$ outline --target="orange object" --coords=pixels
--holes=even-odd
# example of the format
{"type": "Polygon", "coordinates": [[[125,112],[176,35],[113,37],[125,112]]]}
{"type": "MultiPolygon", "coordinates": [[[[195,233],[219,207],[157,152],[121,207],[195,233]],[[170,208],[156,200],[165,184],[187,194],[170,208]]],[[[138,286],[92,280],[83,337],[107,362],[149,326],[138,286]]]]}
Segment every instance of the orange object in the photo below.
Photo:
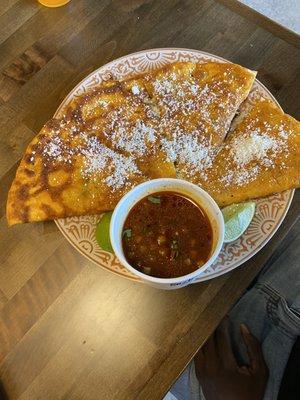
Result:
{"type": "Polygon", "coordinates": [[[64,5],[68,3],[71,0],[38,0],[40,4],[41,4],[48,7],[59,7],[64,5]]]}

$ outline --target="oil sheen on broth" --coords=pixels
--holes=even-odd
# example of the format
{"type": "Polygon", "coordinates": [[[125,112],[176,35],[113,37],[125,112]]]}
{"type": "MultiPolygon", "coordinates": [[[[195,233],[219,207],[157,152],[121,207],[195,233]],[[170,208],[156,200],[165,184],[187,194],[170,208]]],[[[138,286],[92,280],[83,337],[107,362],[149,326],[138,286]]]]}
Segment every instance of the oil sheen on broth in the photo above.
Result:
{"type": "Polygon", "coordinates": [[[123,229],[122,243],[125,256],[130,265],[143,273],[160,278],[170,278],[179,277],[191,273],[204,264],[210,256],[213,242],[212,229],[209,219],[203,210],[191,200],[179,194],[171,192],[159,192],[146,197],[139,201],[132,209],[127,217],[123,229]]]}

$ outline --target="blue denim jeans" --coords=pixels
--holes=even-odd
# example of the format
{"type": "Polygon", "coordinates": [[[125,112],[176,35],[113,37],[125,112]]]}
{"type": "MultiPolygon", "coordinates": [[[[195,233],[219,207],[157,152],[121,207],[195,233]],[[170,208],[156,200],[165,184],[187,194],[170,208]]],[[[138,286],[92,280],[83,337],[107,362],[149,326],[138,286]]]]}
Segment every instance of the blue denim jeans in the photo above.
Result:
{"type": "MultiPolygon", "coordinates": [[[[265,393],[264,400],[276,400],[285,368],[292,348],[297,336],[300,336],[300,250],[299,247],[291,260],[284,259],[284,269],[279,259],[269,268],[262,271],[253,287],[238,301],[229,314],[229,327],[233,350],[237,360],[241,364],[247,364],[248,360],[245,347],[242,341],[240,333],[240,324],[245,323],[250,329],[252,333],[261,342],[264,357],[269,369],[269,377],[265,393]]],[[[199,400],[204,398],[196,376],[193,361],[186,369],[170,390],[177,400],[199,400]]]]}

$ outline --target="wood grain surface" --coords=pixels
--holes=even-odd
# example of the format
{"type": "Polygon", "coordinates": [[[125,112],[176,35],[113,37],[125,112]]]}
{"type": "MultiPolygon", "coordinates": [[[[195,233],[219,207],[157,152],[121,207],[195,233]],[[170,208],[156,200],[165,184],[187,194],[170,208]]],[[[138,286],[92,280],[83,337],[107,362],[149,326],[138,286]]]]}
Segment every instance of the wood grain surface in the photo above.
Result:
{"type": "Polygon", "coordinates": [[[179,374],[265,264],[275,262],[281,253],[295,255],[299,245],[299,218],[300,196],[298,192],[282,226],[267,246],[242,267],[217,279],[171,292],[159,291],[115,276],[90,263],[70,246],[52,223],[30,224],[8,228],[5,217],[5,206],[7,193],[25,146],[51,116],[70,89],[89,73],[110,60],[135,51],[156,47],[184,47],[205,50],[258,71],[258,77],[278,99],[285,111],[299,118],[300,66],[299,37],[286,41],[282,39],[282,33],[264,23],[264,28],[257,25],[253,17],[239,15],[238,10],[210,0],[166,0],[162,1],[142,0],[73,0],[66,6],[51,10],[32,0],[1,0],[0,5],[0,166],[0,367],[1,381],[8,399],[51,400],[161,399],[179,374]]]}

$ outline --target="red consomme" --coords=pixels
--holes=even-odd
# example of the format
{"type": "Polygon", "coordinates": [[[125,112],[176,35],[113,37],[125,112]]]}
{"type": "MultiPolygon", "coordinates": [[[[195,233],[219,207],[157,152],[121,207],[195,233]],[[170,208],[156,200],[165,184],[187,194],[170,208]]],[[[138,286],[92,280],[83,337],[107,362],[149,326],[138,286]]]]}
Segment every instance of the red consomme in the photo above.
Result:
{"type": "Polygon", "coordinates": [[[211,224],[205,212],[190,199],[177,193],[169,192],[158,192],[142,199],[133,207],[128,215],[123,227],[122,240],[124,255],[130,265],[139,271],[152,276],[162,278],[173,278],[183,276],[194,271],[203,265],[209,258],[212,250],[213,236],[211,224]]]}

